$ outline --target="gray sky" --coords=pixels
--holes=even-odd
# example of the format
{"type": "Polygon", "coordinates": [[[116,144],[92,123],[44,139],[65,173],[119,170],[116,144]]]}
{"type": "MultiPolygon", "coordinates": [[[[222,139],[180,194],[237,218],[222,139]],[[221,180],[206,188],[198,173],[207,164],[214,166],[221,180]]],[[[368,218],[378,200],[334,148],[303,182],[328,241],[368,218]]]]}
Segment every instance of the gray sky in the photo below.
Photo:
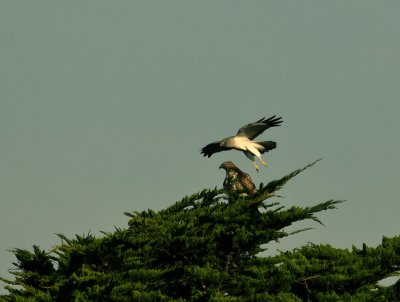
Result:
{"type": "Polygon", "coordinates": [[[47,250],[60,242],[55,232],[69,236],[113,230],[114,226],[125,227],[129,218],[121,214],[126,211],[164,208],[188,194],[222,185],[224,172],[217,167],[224,161],[232,160],[242,169],[250,173],[256,183],[270,181],[323,156],[323,161],[298,176],[281,192],[286,198],[279,201],[288,205],[309,206],[332,198],[348,200],[337,209],[320,215],[326,227],[309,222],[315,229],[283,240],[270,249],[286,249],[312,242],[333,244],[338,247],[358,246],[363,242],[374,246],[380,242],[382,235],[392,236],[400,234],[398,215],[400,208],[398,196],[400,163],[400,144],[397,119],[400,113],[400,1],[394,1],[112,1],[2,1],[0,8],[0,276],[7,276],[15,257],[7,250],[17,247],[30,249],[34,243],[47,250]],[[277,140],[278,148],[265,156],[270,166],[257,174],[250,162],[242,153],[231,151],[217,154],[209,159],[200,156],[199,149],[211,141],[234,134],[243,125],[275,114],[284,117],[283,126],[268,130],[259,138],[277,140]]]}

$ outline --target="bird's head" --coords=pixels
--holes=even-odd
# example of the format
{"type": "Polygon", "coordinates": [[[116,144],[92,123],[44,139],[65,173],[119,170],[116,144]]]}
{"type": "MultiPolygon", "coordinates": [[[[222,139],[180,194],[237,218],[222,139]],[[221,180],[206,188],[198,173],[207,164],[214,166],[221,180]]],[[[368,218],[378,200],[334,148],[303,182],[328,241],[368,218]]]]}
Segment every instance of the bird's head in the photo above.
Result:
{"type": "Polygon", "coordinates": [[[236,168],[235,164],[233,162],[229,161],[222,163],[219,168],[220,169],[222,169],[226,170],[236,168]]]}

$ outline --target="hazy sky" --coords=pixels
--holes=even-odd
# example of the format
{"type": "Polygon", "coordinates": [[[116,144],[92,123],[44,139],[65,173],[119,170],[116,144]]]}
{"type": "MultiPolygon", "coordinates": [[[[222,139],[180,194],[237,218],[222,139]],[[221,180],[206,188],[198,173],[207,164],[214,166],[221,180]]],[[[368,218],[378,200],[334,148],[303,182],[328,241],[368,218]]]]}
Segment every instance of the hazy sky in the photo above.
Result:
{"type": "Polygon", "coordinates": [[[270,181],[323,156],[323,161],[298,176],[280,193],[287,197],[279,201],[288,205],[310,206],[332,198],[348,200],[337,209],[319,215],[327,227],[308,222],[316,229],[287,238],[270,249],[286,249],[312,242],[333,244],[338,247],[366,244],[377,245],[383,235],[392,236],[400,234],[399,211],[400,137],[398,123],[400,112],[400,1],[231,1],[97,1],[1,1],[0,9],[0,276],[7,276],[15,257],[7,250],[17,247],[30,249],[34,243],[46,250],[60,242],[55,233],[68,235],[106,232],[128,224],[124,211],[165,208],[186,195],[208,188],[221,187],[225,172],[217,168],[223,161],[232,160],[242,169],[250,173],[256,183],[270,181]],[[199,149],[211,141],[234,134],[243,125],[275,114],[284,117],[283,126],[268,130],[259,138],[278,141],[278,148],[265,156],[270,166],[256,173],[251,163],[242,153],[233,151],[220,153],[208,159],[200,156],[199,149]]]}

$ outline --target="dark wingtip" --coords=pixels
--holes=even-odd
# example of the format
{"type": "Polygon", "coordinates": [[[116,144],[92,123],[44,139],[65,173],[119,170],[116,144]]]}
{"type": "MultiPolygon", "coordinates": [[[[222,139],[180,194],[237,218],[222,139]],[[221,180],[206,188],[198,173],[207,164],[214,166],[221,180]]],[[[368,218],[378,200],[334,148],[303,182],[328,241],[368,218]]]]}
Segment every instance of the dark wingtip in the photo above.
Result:
{"type": "Polygon", "coordinates": [[[276,117],[276,115],[274,115],[272,116],[266,120],[262,121],[265,123],[269,123],[271,128],[272,127],[280,126],[282,122],[283,122],[282,117],[276,117]]]}
{"type": "Polygon", "coordinates": [[[204,149],[206,148],[202,148],[200,152],[204,157],[209,157],[207,158],[211,157],[212,154],[210,153],[205,150],[204,149]]]}

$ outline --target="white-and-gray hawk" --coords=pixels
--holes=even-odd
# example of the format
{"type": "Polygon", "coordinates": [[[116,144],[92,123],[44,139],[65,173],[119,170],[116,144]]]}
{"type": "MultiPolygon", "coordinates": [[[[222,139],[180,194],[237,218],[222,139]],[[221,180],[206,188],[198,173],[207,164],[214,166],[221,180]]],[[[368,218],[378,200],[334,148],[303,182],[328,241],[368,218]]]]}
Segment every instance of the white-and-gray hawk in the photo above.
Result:
{"type": "Polygon", "coordinates": [[[219,141],[216,141],[207,145],[201,149],[201,154],[209,157],[215,153],[235,149],[243,152],[252,162],[257,171],[259,168],[255,161],[255,157],[257,157],[265,167],[267,164],[264,160],[261,155],[262,154],[276,148],[276,142],[272,141],[262,141],[260,142],[252,140],[269,128],[279,126],[283,122],[281,117],[276,117],[275,115],[267,119],[263,118],[253,123],[248,124],[240,128],[235,136],[227,137],[219,141]]]}

